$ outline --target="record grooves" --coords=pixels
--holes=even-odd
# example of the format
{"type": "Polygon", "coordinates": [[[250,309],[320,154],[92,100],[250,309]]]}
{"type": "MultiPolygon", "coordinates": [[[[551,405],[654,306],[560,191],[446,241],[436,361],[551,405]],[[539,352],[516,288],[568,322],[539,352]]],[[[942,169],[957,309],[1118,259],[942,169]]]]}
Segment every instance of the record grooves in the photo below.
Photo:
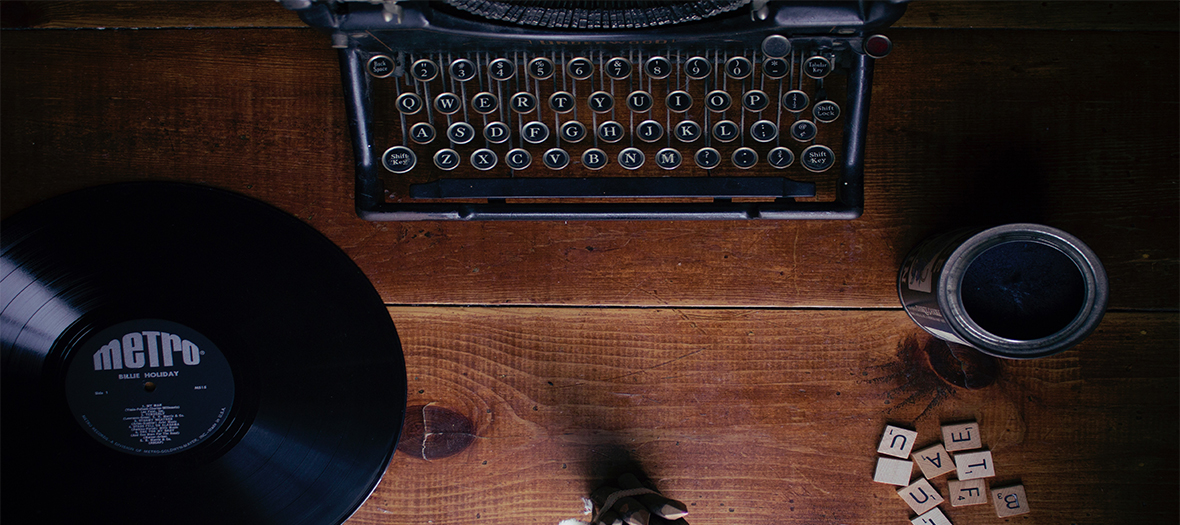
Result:
{"type": "Polygon", "coordinates": [[[312,228],[267,204],[221,190],[185,184],[151,182],[103,186],[52,199],[15,215],[0,225],[0,348],[2,356],[0,463],[4,471],[2,521],[158,523],[340,523],[357,509],[378,483],[396,446],[405,411],[406,375],[398,335],[378,294],[348,256],[312,228]]]}

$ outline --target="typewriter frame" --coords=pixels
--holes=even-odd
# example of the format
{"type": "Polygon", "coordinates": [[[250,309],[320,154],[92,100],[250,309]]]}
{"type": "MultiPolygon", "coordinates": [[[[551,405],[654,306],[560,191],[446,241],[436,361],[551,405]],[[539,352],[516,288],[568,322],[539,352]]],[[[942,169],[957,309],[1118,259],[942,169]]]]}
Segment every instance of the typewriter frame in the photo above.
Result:
{"type": "MultiPolygon", "coordinates": [[[[849,45],[853,62],[846,77],[847,101],[843,112],[844,144],[837,177],[835,200],[824,202],[797,202],[792,197],[777,197],[773,201],[736,202],[726,197],[714,197],[711,202],[509,202],[504,198],[488,198],[486,203],[386,202],[379,151],[372,132],[371,78],[365,70],[369,52],[398,33],[414,31],[415,44],[455,46],[491,38],[521,45],[555,41],[564,44],[615,42],[626,43],[643,37],[643,30],[614,31],[552,30],[468,20],[433,11],[428,2],[386,2],[384,6],[372,2],[285,0],[287,7],[297,11],[305,23],[329,33],[338,52],[355,162],[355,206],[359,218],[374,221],[463,220],[724,220],[857,219],[864,211],[864,153],[874,62],[861,48],[864,37],[896,21],[905,12],[904,0],[884,2],[769,3],[762,10],[762,20],[745,9],[732,16],[707,21],[712,27],[706,38],[757,47],[766,35],[827,39],[849,45]]],[[[699,24],[657,27],[660,42],[701,41],[699,24]]],[[[691,177],[638,177],[631,179],[671,189],[693,182],[691,177]]],[[[653,197],[652,192],[638,195],[610,195],[614,198],[653,197]]],[[[689,189],[688,194],[699,195],[699,189],[689,189]]],[[[785,184],[800,184],[784,177],[785,184]]]]}

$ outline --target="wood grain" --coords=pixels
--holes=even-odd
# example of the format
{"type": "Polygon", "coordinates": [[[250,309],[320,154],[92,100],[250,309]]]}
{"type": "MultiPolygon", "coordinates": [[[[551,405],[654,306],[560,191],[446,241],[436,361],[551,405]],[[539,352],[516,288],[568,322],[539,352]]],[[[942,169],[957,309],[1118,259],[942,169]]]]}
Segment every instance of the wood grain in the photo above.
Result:
{"type": "Polygon", "coordinates": [[[857,221],[797,222],[366,223],[352,213],[351,157],[335,56],[324,36],[310,29],[240,30],[6,31],[0,53],[0,100],[2,141],[0,210],[6,216],[54,194],[105,182],[145,179],[183,180],[222,187],[265,200],[312,224],[351,255],[390,304],[896,307],[895,274],[906,252],[923,238],[948,229],[1022,221],[1044,222],[1072,233],[1094,247],[1110,273],[1112,308],[1174,309],[1180,302],[1180,204],[1176,201],[1180,156],[1176,33],[1089,33],[977,31],[895,30],[896,50],[877,69],[866,163],[866,215],[857,221]],[[1075,52],[1060,53],[1057,44],[1074,37],[1075,52]]]}
{"type": "MultiPolygon", "coordinates": [[[[956,388],[936,377],[925,360],[925,349],[935,343],[898,311],[722,310],[699,309],[391,308],[407,358],[411,406],[430,403],[471,417],[478,437],[470,448],[451,458],[430,462],[398,453],[383,482],[352,523],[554,523],[581,516],[581,498],[620,470],[632,469],[650,476],[664,494],[689,504],[689,523],[903,523],[909,511],[890,486],[872,482],[877,442],[887,422],[917,429],[920,445],[940,440],[940,423],[973,419],[980,422],[984,446],[993,452],[997,474],[992,483],[1023,482],[1034,510],[1026,523],[1108,524],[1131,517],[1140,522],[1162,523],[1176,515],[1178,404],[1177,313],[1109,314],[1095,334],[1076,349],[1041,361],[1003,361],[998,382],[979,391],[956,388]]],[[[995,517],[991,505],[944,509],[954,523],[984,523],[995,517]]],[[[933,483],[946,495],[945,478],[933,483]]]]}

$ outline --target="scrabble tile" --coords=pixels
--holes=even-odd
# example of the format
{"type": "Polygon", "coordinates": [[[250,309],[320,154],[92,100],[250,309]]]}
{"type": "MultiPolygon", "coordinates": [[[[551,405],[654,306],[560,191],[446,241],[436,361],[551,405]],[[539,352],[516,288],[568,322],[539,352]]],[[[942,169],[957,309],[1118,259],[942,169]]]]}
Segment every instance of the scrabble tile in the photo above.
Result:
{"type": "Polygon", "coordinates": [[[875,482],[901,486],[906,486],[910,484],[913,463],[908,460],[902,460],[884,457],[879,457],[874,477],[875,482]]]}
{"type": "Polygon", "coordinates": [[[921,515],[941,504],[944,500],[934,487],[924,478],[920,478],[918,481],[898,491],[898,495],[907,503],[916,514],[921,515]]]}
{"type": "Polygon", "coordinates": [[[992,459],[992,455],[990,451],[979,451],[981,452],[959,453],[954,456],[957,472],[957,477],[960,481],[964,481],[995,476],[995,472],[992,459]]]}
{"type": "Polygon", "coordinates": [[[884,432],[877,451],[882,454],[908,460],[917,436],[917,432],[890,425],[887,425],[884,432]]]}
{"type": "Polygon", "coordinates": [[[924,476],[928,479],[934,479],[947,473],[955,471],[956,467],[953,459],[945,449],[942,443],[922,449],[913,453],[913,460],[920,468],[924,476]]]}
{"type": "Polygon", "coordinates": [[[951,521],[947,517],[940,509],[936,507],[925,513],[911,520],[912,525],[952,525],[951,521]]]}
{"type": "Polygon", "coordinates": [[[981,478],[965,481],[953,480],[948,480],[948,495],[947,499],[951,502],[952,507],[957,507],[984,504],[988,502],[988,495],[985,480],[981,478]]]}
{"type": "Polygon", "coordinates": [[[992,500],[998,517],[1002,518],[1024,514],[1030,512],[1030,510],[1023,485],[1016,485],[992,490],[992,500]]]}
{"type": "Polygon", "coordinates": [[[966,423],[947,425],[941,427],[943,439],[943,443],[947,451],[952,452],[964,450],[974,450],[982,447],[982,443],[979,425],[976,421],[966,423]]]}

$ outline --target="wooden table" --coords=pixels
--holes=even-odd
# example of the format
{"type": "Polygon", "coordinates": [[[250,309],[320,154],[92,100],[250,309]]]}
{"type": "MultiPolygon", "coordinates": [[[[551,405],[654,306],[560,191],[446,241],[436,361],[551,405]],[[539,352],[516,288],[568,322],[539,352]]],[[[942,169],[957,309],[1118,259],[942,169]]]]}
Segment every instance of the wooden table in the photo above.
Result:
{"type": "MultiPolygon", "coordinates": [[[[582,497],[613,473],[627,469],[648,475],[663,492],[690,504],[690,524],[908,523],[910,511],[889,486],[872,482],[877,441],[888,422],[917,429],[922,442],[936,441],[939,423],[976,418],[998,468],[993,483],[1022,482],[1033,510],[1012,522],[1053,524],[1174,523],[1177,517],[1180,335],[1180,167],[1177,3],[919,3],[888,33],[896,50],[877,67],[866,159],[866,212],[861,220],[828,222],[705,222],[371,223],[353,215],[350,150],[336,58],[327,40],[274,3],[4,3],[0,67],[2,216],[57,194],[106,182],[141,179],[190,181],[233,190],[271,203],[317,228],[354,258],[383,297],[405,345],[411,405],[451,410],[473,422],[475,441],[455,456],[428,461],[398,452],[382,484],[350,523],[443,524],[555,523],[582,516],[582,497]],[[909,321],[896,298],[895,274],[905,253],[922,238],[955,227],[1019,221],[1047,223],[1082,237],[1102,258],[1110,277],[1110,309],[1096,333],[1075,349],[1039,361],[1000,361],[992,382],[979,388],[954,387],[931,368],[948,350],[909,321]]],[[[990,506],[944,507],[955,524],[999,522],[990,506]]]]}

